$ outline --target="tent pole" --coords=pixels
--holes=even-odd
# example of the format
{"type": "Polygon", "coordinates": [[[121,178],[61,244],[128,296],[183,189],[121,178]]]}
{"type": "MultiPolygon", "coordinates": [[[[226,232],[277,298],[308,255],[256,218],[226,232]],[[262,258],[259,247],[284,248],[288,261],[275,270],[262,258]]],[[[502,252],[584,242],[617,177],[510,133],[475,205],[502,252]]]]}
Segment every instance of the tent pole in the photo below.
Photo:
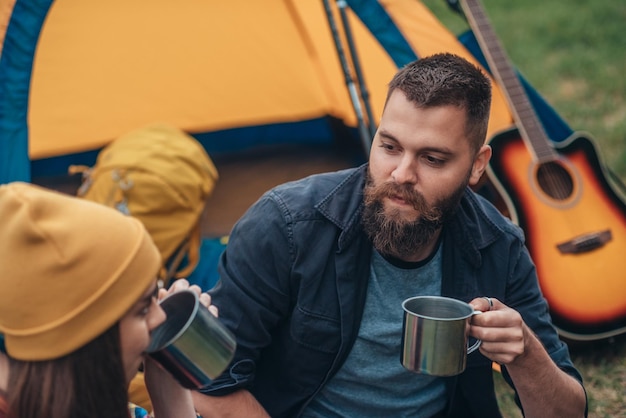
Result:
{"type": "Polygon", "coordinates": [[[329,24],[341,66],[343,71],[346,84],[357,118],[359,134],[361,139],[364,150],[366,156],[369,156],[369,153],[371,145],[371,138],[368,129],[364,120],[364,114],[355,83],[350,73],[349,65],[346,59],[333,15],[329,0],[323,0],[329,24]]]}
{"type": "Polygon", "coordinates": [[[365,83],[363,74],[361,68],[360,62],[350,27],[346,11],[348,5],[346,0],[337,0],[336,4],[337,4],[340,14],[352,62],[354,67],[356,79],[358,83],[360,93],[368,123],[370,138],[373,138],[377,130],[370,104],[370,99],[369,92],[365,83]]]}

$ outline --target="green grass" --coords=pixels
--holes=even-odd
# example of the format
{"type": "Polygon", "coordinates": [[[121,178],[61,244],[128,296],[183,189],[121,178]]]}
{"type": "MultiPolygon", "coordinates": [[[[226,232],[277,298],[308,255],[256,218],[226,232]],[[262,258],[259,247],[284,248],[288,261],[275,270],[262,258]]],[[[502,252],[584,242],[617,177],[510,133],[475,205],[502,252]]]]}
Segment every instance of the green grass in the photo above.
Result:
{"type": "MultiPolygon", "coordinates": [[[[481,0],[495,31],[512,62],[530,83],[574,130],[588,132],[597,146],[602,160],[622,181],[626,182],[626,72],[626,1],[571,0],[567,1],[526,0],[519,2],[496,0],[481,0]]],[[[589,416],[595,418],[626,417],[626,334],[612,339],[585,343],[570,343],[570,349],[574,363],[583,375],[589,399],[589,416]]],[[[466,22],[448,7],[445,0],[422,0],[454,34],[458,34],[468,29],[466,22]]],[[[504,417],[517,418],[521,416],[513,400],[512,392],[498,373],[494,373],[499,403],[504,417]]]]}
{"type": "MultiPolygon", "coordinates": [[[[626,417],[626,336],[622,335],[612,339],[586,343],[576,343],[570,342],[570,350],[573,361],[583,376],[589,400],[589,417],[598,418],[615,418],[626,417]]],[[[500,373],[494,372],[494,377],[500,408],[505,418],[521,418],[522,416],[514,402],[513,392],[503,379],[500,373]]]]}
{"type": "Polygon", "coordinates": [[[601,341],[591,344],[577,346],[571,345],[572,359],[584,377],[590,401],[590,416],[600,418],[626,417],[626,336],[622,335],[610,341],[601,341]]]}

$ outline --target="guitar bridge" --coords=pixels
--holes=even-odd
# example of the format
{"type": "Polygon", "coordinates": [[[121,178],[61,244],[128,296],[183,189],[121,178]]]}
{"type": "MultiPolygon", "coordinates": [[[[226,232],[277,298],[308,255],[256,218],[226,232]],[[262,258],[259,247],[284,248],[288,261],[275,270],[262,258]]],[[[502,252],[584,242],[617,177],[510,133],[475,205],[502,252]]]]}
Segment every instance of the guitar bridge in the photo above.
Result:
{"type": "Polygon", "coordinates": [[[602,231],[586,234],[575,237],[568,241],[558,244],[557,247],[562,254],[576,254],[594,250],[604,245],[612,239],[612,235],[610,229],[602,231]]]}

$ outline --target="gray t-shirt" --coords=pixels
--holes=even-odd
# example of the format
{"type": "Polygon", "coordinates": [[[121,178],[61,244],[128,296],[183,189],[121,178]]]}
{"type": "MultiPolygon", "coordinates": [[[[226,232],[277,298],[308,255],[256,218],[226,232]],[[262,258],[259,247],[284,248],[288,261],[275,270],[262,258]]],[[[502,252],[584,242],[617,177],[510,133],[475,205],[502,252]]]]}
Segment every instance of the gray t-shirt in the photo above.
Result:
{"type": "Polygon", "coordinates": [[[337,373],[308,404],[302,416],[308,418],[354,417],[431,417],[445,408],[445,387],[443,379],[413,373],[405,369],[400,362],[403,315],[402,302],[407,298],[420,295],[441,295],[441,244],[433,257],[418,265],[393,265],[374,250],[370,270],[370,276],[363,316],[357,339],[346,361],[337,373]]]}

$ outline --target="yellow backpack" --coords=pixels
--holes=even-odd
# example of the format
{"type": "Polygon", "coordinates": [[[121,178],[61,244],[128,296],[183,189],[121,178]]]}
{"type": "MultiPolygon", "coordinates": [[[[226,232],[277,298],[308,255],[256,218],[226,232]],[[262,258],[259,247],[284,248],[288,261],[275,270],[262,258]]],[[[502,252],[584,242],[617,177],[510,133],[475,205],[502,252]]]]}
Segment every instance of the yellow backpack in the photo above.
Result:
{"type": "Polygon", "coordinates": [[[93,168],[70,166],[70,173],[83,172],[83,181],[78,191],[79,196],[117,209],[142,221],[161,253],[164,265],[160,276],[166,286],[172,278],[187,277],[198,263],[201,234],[200,224],[206,201],[214,189],[218,176],[217,169],[201,144],[192,137],[175,127],[163,124],[159,124],[136,130],[121,136],[101,150],[93,168]],[[186,258],[184,266],[180,263],[186,258]]]}

